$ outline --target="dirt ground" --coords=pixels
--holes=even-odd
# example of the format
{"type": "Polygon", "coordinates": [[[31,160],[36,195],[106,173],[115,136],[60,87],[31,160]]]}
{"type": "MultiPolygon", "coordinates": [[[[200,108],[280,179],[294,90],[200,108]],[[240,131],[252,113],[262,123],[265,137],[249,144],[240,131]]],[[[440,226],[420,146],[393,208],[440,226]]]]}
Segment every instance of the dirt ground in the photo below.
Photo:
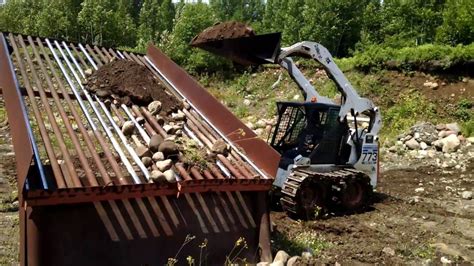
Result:
{"type": "MultiPolygon", "coordinates": [[[[314,256],[319,263],[334,263],[351,264],[355,263],[410,264],[430,263],[441,264],[441,258],[464,264],[471,264],[474,260],[474,200],[463,200],[458,193],[474,187],[473,171],[474,164],[472,160],[466,172],[447,171],[430,167],[392,169],[383,172],[379,184],[373,208],[363,213],[329,218],[322,220],[306,222],[292,220],[282,212],[272,212],[272,218],[276,231],[274,237],[277,249],[281,243],[285,245],[292,244],[292,239],[299,239],[303,233],[314,237],[311,243],[318,242],[314,256]],[[424,186],[424,192],[418,193],[414,190],[424,186]]],[[[309,247],[298,243],[293,243],[293,252],[301,252],[309,247]]]]}
{"type": "Polygon", "coordinates": [[[253,36],[255,35],[254,31],[250,27],[243,23],[234,21],[225,22],[219,23],[204,30],[191,41],[191,45],[199,45],[199,44],[211,41],[215,41],[219,40],[253,36]]]}
{"type": "Polygon", "coordinates": [[[18,262],[19,242],[19,229],[18,225],[19,221],[18,212],[18,203],[16,200],[16,189],[14,152],[12,152],[11,139],[8,127],[4,120],[4,103],[2,98],[0,96],[0,265],[13,265],[18,262]]]}
{"type": "Polygon", "coordinates": [[[121,102],[129,105],[132,103],[140,105],[146,105],[154,100],[159,100],[162,104],[162,111],[165,115],[177,110],[180,106],[180,102],[173,96],[165,92],[165,88],[146,67],[132,61],[126,60],[116,60],[101,67],[90,75],[87,80],[86,88],[95,93],[102,98],[110,98],[118,97],[121,102]]]}

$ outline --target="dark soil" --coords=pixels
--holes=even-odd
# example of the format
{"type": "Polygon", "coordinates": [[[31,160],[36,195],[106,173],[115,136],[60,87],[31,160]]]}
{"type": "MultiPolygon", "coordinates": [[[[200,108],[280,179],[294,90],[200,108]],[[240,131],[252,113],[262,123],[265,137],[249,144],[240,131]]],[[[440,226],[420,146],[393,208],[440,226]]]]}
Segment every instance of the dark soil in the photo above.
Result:
{"type": "Polygon", "coordinates": [[[93,92],[101,98],[113,98],[122,102],[128,105],[132,104],[145,105],[155,100],[162,102],[162,112],[167,115],[180,108],[181,104],[178,99],[166,92],[165,88],[147,68],[135,62],[127,60],[116,60],[101,67],[90,76],[87,80],[86,86],[88,90],[93,92]]]}
{"type": "Polygon", "coordinates": [[[191,40],[191,45],[195,45],[212,41],[227,39],[232,39],[236,38],[245,37],[255,36],[255,33],[252,28],[243,23],[234,21],[230,21],[226,22],[222,22],[208,28],[207,28],[198,35],[191,40]]]}
{"type": "Polygon", "coordinates": [[[283,212],[272,212],[272,222],[274,223],[273,246],[275,250],[281,248],[288,250],[295,255],[308,247],[294,241],[297,236],[310,233],[317,237],[313,242],[322,243],[323,248],[314,254],[316,262],[331,264],[338,263],[351,265],[360,263],[397,265],[410,263],[414,264],[429,263],[439,265],[443,256],[456,263],[470,265],[474,257],[472,246],[473,237],[472,222],[474,215],[472,208],[472,201],[461,199],[458,193],[459,189],[469,189],[473,188],[472,170],[474,166],[472,161],[466,172],[448,172],[432,167],[409,168],[389,170],[382,173],[372,208],[362,213],[343,216],[331,216],[326,219],[304,222],[291,219],[283,212]],[[426,190],[422,193],[415,193],[415,189],[423,183],[426,190]]]}

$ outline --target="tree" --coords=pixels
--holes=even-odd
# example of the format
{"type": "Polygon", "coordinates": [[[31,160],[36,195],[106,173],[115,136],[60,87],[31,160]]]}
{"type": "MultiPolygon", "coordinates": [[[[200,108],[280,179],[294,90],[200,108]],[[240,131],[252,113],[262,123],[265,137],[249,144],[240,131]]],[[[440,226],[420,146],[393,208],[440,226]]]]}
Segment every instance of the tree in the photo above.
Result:
{"type": "Polygon", "coordinates": [[[292,44],[302,40],[300,35],[302,27],[304,26],[304,22],[301,16],[304,6],[304,0],[289,0],[287,4],[287,9],[284,19],[283,42],[286,44],[292,44]]]}
{"type": "Polygon", "coordinates": [[[116,45],[111,37],[112,37],[114,28],[117,29],[114,25],[115,21],[113,0],[85,0],[82,4],[82,8],[78,15],[78,21],[81,26],[82,40],[83,41],[99,45],[116,45]]]}
{"type": "Polygon", "coordinates": [[[283,32],[284,28],[285,22],[284,23],[286,9],[288,0],[267,0],[266,6],[265,8],[265,12],[263,16],[263,27],[266,32],[283,32]]]}
{"type": "Polygon", "coordinates": [[[114,27],[116,27],[116,30],[114,30],[113,38],[117,41],[116,45],[135,46],[136,38],[136,26],[133,19],[132,15],[133,6],[131,1],[127,0],[119,0],[117,4],[118,4],[116,12],[114,14],[114,27]]]}
{"type": "Polygon", "coordinates": [[[137,47],[140,49],[144,49],[148,42],[157,42],[160,38],[159,23],[160,3],[158,0],[145,0],[141,9],[139,18],[140,24],[138,28],[138,42],[137,47]]]}
{"type": "Polygon", "coordinates": [[[447,0],[443,15],[443,24],[437,28],[436,39],[441,42],[452,45],[461,44],[469,44],[474,42],[474,8],[473,1],[469,0],[447,0]]]}
{"type": "Polygon", "coordinates": [[[161,44],[161,48],[175,61],[190,71],[212,70],[211,71],[220,69],[228,64],[227,62],[211,54],[189,46],[190,41],[200,32],[204,29],[215,24],[218,20],[210,6],[203,3],[197,3],[195,4],[186,4],[181,8],[177,14],[172,32],[161,44]]]}
{"type": "Polygon", "coordinates": [[[302,14],[304,18],[304,25],[301,31],[302,36],[306,39],[319,42],[328,48],[334,56],[347,56],[354,47],[356,43],[360,40],[360,33],[362,21],[362,13],[368,1],[350,0],[341,1],[337,0],[319,1],[306,0],[304,9],[302,14]]]}
{"type": "Polygon", "coordinates": [[[215,13],[217,17],[220,21],[235,20],[242,21],[243,19],[243,0],[210,0],[210,5],[212,9],[215,13]]]}

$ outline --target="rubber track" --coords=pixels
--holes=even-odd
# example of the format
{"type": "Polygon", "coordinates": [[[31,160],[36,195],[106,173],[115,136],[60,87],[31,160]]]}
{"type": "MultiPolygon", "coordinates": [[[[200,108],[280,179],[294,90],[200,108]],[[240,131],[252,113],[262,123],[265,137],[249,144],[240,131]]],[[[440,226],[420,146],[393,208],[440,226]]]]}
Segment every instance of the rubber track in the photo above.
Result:
{"type": "MultiPolygon", "coordinates": [[[[351,179],[362,178],[366,179],[369,177],[362,172],[351,168],[346,168],[328,172],[319,172],[310,170],[306,168],[295,168],[285,182],[281,190],[282,196],[280,200],[283,209],[291,214],[299,216],[302,214],[298,210],[299,203],[297,197],[301,185],[307,182],[328,182],[337,186],[339,184],[346,182],[351,179]]],[[[340,200],[335,197],[338,193],[334,191],[332,199],[333,203],[340,200]]],[[[328,208],[331,202],[328,202],[326,208],[328,208]]]]}

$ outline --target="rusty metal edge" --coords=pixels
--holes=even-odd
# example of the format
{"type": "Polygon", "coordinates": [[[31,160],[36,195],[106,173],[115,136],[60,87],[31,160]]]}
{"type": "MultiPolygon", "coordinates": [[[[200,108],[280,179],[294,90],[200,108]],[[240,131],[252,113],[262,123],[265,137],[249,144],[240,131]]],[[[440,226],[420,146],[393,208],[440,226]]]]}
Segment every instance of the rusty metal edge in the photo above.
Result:
{"type": "Polygon", "coordinates": [[[273,182],[261,180],[260,184],[243,184],[237,182],[226,184],[210,184],[206,185],[199,182],[189,185],[182,184],[179,190],[173,186],[158,188],[157,184],[133,185],[112,186],[100,187],[68,188],[53,190],[55,191],[35,190],[26,192],[25,199],[27,206],[63,205],[110,200],[118,200],[132,198],[138,198],[158,196],[167,196],[191,193],[208,193],[231,191],[264,192],[265,194],[271,187],[273,182]]]}
{"type": "Polygon", "coordinates": [[[258,138],[254,132],[249,128],[208,92],[195,81],[192,77],[157,48],[150,44],[147,50],[147,56],[159,71],[171,84],[176,89],[210,121],[213,126],[214,126],[236,146],[243,149],[246,156],[259,168],[272,178],[276,176],[280,155],[264,141],[258,138]],[[234,134],[242,130],[245,134],[234,134]]]}
{"type": "Polygon", "coordinates": [[[6,39],[3,33],[0,32],[0,87],[5,101],[5,105],[7,112],[15,155],[17,172],[19,197],[21,203],[23,199],[23,192],[30,167],[33,157],[43,184],[44,189],[48,189],[48,187],[39,155],[38,149],[35,144],[32,130],[29,123],[28,114],[13,67],[8,51],[6,39]]]}

